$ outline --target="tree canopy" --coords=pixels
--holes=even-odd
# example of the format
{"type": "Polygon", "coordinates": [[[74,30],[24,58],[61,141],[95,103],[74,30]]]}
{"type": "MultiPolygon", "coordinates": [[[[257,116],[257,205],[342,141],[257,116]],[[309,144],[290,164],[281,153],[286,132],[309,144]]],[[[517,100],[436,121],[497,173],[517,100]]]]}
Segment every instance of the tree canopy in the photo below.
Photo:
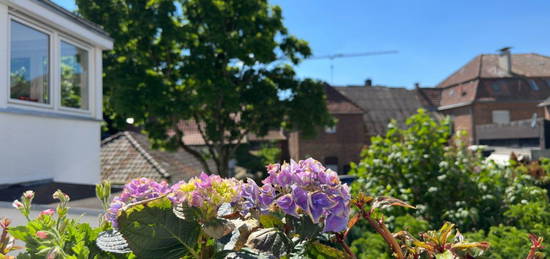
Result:
{"type": "Polygon", "coordinates": [[[106,111],[115,122],[130,116],[146,131],[157,147],[185,149],[199,159],[207,171],[211,170],[206,162],[208,158],[213,159],[218,173],[225,175],[228,170],[227,165],[236,149],[248,134],[266,135],[270,129],[283,128],[302,131],[305,135],[313,135],[317,128],[331,123],[331,118],[327,111],[323,83],[312,79],[298,79],[292,67],[312,54],[307,42],[289,34],[283,23],[281,7],[270,5],[267,0],[148,0],[76,0],[80,14],[104,27],[115,40],[115,49],[105,54],[105,77],[106,111]],[[200,133],[205,140],[206,152],[202,152],[182,142],[181,139],[187,132],[176,124],[187,120],[196,121],[200,133]]]}

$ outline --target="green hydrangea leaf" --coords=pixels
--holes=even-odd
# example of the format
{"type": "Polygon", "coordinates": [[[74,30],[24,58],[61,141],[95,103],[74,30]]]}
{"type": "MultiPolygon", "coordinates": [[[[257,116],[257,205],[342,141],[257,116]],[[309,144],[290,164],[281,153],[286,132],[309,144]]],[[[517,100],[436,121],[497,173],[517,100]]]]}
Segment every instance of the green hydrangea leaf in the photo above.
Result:
{"type": "Polygon", "coordinates": [[[142,204],[138,204],[127,209],[122,212],[118,219],[119,226],[119,230],[127,241],[130,248],[138,258],[161,258],[165,259],[180,258],[193,253],[192,249],[196,245],[201,228],[199,224],[195,221],[183,220],[177,217],[173,212],[172,206],[170,202],[167,198],[162,198],[142,204]]]}

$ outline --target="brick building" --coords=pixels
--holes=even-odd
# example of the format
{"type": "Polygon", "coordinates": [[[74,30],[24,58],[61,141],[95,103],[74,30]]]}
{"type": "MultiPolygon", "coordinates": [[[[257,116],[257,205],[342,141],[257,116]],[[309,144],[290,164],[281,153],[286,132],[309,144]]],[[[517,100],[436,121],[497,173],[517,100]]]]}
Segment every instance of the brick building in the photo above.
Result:
{"type": "Polygon", "coordinates": [[[425,106],[417,96],[417,92],[403,88],[379,86],[372,86],[371,81],[367,80],[365,85],[357,86],[336,87],[326,86],[328,110],[338,121],[335,127],[321,130],[317,137],[308,139],[295,132],[289,133],[288,144],[290,157],[295,160],[312,157],[321,161],[339,173],[345,173],[349,170],[349,162],[358,162],[362,148],[369,144],[371,137],[385,134],[389,122],[394,118],[401,125],[420,108],[425,106]]]}
{"type": "Polygon", "coordinates": [[[508,124],[513,121],[534,120],[544,116],[544,109],[537,105],[550,96],[550,57],[543,56],[538,54],[511,54],[508,48],[503,48],[500,54],[484,54],[477,56],[457,71],[449,76],[434,88],[416,88],[425,103],[429,103],[444,115],[450,115],[454,122],[455,130],[465,130],[468,134],[468,140],[470,144],[504,145],[511,141],[513,145],[533,144],[537,141],[533,137],[520,135],[523,131],[518,131],[515,136],[501,136],[492,133],[496,126],[485,126],[489,124],[501,125],[508,124]]]}
{"type": "Polygon", "coordinates": [[[327,98],[328,112],[337,119],[337,124],[333,127],[327,128],[319,131],[317,136],[313,138],[305,138],[298,132],[290,132],[288,140],[288,146],[290,158],[297,160],[312,157],[322,162],[328,167],[340,173],[347,172],[350,162],[357,162],[364,144],[364,126],[362,121],[363,115],[363,110],[349,100],[332,87],[326,85],[325,89],[327,98]]]}

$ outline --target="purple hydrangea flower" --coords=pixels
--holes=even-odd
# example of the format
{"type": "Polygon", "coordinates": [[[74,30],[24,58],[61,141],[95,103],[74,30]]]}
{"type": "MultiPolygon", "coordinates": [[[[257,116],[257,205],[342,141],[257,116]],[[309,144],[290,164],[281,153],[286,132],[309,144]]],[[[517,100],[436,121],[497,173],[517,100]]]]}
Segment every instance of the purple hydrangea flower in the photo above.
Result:
{"type": "Polygon", "coordinates": [[[298,217],[298,215],[296,209],[296,204],[290,194],[286,194],[278,198],[276,202],[279,207],[287,214],[297,217],[298,217]]]}
{"type": "Polygon", "coordinates": [[[105,218],[108,221],[112,223],[113,227],[118,227],[117,218],[121,209],[126,205],[132,203],[138,202],[144,200],[155,198],[168,194],[170,192],[170,188],[168,184],[164,181],[159,183],[151,179],[145,178],[141,178],[137,179],[134,179],[124,186],[122,193],[118,196],[114,198],[110,205],[110,208],[106,211],[105,218]]]}
{"type": "Polygon", "coordinates": [[[348,185],[341,183],[336,172],[326,168],[318,161],[311,158],[297,162],[291,160],[290,163],[267,165],[268,177],[262,181],[263,185],[257,189],[257,185],[250,180],[246,185],[251,185],[243,188],[242,195],[245,201],[243,207],[246,213],[251,209],[257,209],[264,212],[268,209],[280,209],[286,214],[298,217],[305,215],[310,217],[314,223],[323,223],[325,232],[335,232],[344,231],[350,214],[349,205],[350,198],[348,185]]]}

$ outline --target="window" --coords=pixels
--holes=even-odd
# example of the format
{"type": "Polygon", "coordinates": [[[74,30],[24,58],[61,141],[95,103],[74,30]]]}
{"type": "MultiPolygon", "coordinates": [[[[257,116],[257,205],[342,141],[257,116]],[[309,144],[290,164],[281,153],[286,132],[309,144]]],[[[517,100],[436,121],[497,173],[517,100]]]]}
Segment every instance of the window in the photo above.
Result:
{"type": "Polygon", "coordinates": [[[338,172],[338,157],[325,157],[324,159],[324,163],[327,168],[332,170],[336,172],[338,172]]]}
{"type": "Polygon", "coordinates": [[[537,84],[535,80],[531,79],[528,80],[528,81],[530,88],[536,91],[540,90],[539,89],[539,86],[537,84]]]}
{"type": "Polygon", "coordinates": [[[88,101],[88,53],[87,51],[65,41],[61,41],[61,64],[60,68],[61,72],[61,105],[64,107],[74,108],[87,110],[89,106],[88,101]]]}
{"type": "Polygon", "coordinates": [[[59,113],[69,113],[83,115],[93,115],[93,77],[94,73],[93,48],[87,44],[39,23],[35,23],[27,18],[11,15],[9,22],[10,29],[8,33],[9,49],[9,74],[8,103],[18,108],[45,109],[59,113]]]}
{"type": "Polygon", "coordinates": [[[495,92],[500,92],[501,90],[501,83],[503,82],[499,81],[497,81],[492,84],[491,85],[492,90],[495,92]]]}
{"type": "Polygon", "coordinates": [[[13,20],[9,23],[11,27],[10,40],[10,98],[14,100],[46,104],[50,103],[50,35],[13,20]]]}
{"type": "Polygon", "coordinates": [[[509,111],[505,110],[494,110],[493,112],[492,110],[492,115],[493,123],[499,124],[503,124],[511,122],[510,121],[510,116],[509,111]]]}

